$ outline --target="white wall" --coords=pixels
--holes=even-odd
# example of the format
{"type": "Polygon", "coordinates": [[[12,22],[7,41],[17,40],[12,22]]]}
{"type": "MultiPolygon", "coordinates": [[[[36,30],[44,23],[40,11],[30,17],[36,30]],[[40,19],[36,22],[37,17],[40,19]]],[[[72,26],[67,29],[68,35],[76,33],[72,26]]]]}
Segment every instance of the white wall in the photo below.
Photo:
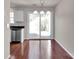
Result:
{"type": "Polygon", "coordinates": [[[9,55],[10,51],[10,42],[9,44],[10,40],[10,30],[11,29],[7,28],[7,24],[9,23],[9,17],[10,5],[10,0],[5,0],[4,5],[4,14],[5,12],[4,17],[4,59],[7,59],[9,55]]]}
{"type": "Polygon", "coordinates": [[[63,46],[65,48],[73,55],[74,55],[74,0],[62,0],[60,4],[57,6],[55,16],[55,36],[56,40],[60,42],[63,46]]]}

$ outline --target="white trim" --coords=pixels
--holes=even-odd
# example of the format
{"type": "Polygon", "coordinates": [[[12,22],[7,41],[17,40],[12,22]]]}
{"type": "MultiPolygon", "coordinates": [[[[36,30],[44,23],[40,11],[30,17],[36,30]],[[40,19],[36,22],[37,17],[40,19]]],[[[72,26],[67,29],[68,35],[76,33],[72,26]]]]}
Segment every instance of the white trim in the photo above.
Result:
{"type": "Polygon", "coordinates": [[[24,29],[22,29],[21,32],[21,43],[23,43],[24,39],[24,29]]]}
{"type": "Polygon", "coordinates": [[[52,38],[24,38],[24,40],[35,39],[51,39],[52,41],[52,38]]]}
{"type": "Polygon", "coordinates": [[[6,58],[9,59],[10,59],[10,55],[6,58]]]}
{"type": "Polygon", "coordinates": [[[73,59],[75,57],[63,46],[60,42],[55,39],[54,40],[66,51],[73,59]]]}

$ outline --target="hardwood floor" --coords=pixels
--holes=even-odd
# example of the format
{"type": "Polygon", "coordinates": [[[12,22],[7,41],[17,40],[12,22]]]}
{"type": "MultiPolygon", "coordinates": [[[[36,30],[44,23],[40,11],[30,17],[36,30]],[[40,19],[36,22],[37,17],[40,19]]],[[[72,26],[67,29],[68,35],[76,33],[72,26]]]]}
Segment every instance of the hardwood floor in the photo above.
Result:
{"type": "Polygon", "coordinates": [[[11,54],[10,59],[74,59],[64,50],[63,49],[54,39],[52,40],[26,40],[22,43],[24,44],[19,43],[13,44],[15,43],[10,44],[10,56],[11,54]]]}

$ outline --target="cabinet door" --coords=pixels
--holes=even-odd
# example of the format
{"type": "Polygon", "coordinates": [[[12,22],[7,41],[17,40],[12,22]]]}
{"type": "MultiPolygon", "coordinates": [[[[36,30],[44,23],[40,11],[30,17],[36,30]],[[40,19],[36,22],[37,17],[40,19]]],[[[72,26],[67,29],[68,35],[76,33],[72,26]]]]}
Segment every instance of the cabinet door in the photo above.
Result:
{"type": "Polygon", "coordinates": [[[17,30],[16,33],[16,41],[21,41],[21,30],[17,30]]]}
{"type": "Polygon", "coordinates": [[[15,31],[11,31],[11,41],[21,41],[21,30],[17,30],[15,31]]]}
{"type": "Polygon", "coordinates": [[[16,37],[15,36],[15,31],[12,31],[11,29],[11,41],[15,41],[16,37]]]}

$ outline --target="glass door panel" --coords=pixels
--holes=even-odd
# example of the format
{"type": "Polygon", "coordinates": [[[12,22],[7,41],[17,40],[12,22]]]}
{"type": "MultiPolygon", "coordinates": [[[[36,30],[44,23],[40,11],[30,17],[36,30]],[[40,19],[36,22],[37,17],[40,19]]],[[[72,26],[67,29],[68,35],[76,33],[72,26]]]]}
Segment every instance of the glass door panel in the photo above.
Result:
{"type": "Polygon", "coordinates": [[[45,12],[43,11],[39,11],[41,12],[34,11],[34,12],[29,14],[29,38],[33,38],[31,39],[35,38],[33,39],[37,38],[35,39],[40,38],[46,38],[50,37],[51,33],[51,25],[50,27],[51,23],[51,12],[49,11],[45,12]]]}
{"type": "Polygon", "coordinates": [[[50,18],[51,15],[49,11],[45,13],[43,12],[45,11],[42,11],[40,12],[41,16],[41,37],[44,36],[50,36],[51,32],[50,34],[50,27],[51,21],[50,23],[51,17],[50,18]]]}
{"type": "Polygon", "coordinates": [[[39,15],[37,11],[35,11],[31,14],[29,14],[29,37],[32,38],[39,38],[39,15]]]}

